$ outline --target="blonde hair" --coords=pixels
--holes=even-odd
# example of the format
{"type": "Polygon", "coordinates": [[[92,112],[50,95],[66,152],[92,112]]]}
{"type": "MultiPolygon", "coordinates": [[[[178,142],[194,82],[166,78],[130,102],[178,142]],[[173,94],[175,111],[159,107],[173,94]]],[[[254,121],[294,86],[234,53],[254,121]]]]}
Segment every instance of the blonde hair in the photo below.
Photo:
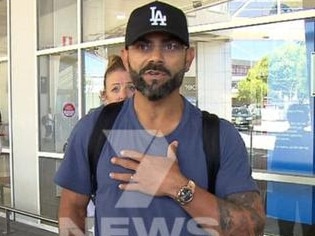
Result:
{"type": "Polygon", "coordinates": [[[106,87],[106,79],[109,74],[115,71],[121,70],[122,71],[126,71],[126,69],[120,56],[114,54],[114,55],[109,56],[108,61],[107,68],[104,75],[104,78],[103,83],[105,89],[106,87]]]}

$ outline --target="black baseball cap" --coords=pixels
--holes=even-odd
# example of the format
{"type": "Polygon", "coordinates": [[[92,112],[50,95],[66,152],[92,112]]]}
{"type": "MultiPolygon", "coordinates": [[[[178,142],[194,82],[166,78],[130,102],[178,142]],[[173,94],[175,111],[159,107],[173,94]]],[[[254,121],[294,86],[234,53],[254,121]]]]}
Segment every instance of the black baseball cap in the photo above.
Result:
{"type": "Polygon", "coordinates": [[[126,48],[131,45],[137,40],[143,36],[149,33],[158,32],[163,32],[168,33],[173,36],[180,40],[185,45],[189,46],[189,36],[186,16],[182,10],[163,2],[158,1],[154,1],[138,8],[132,11],[127,24],[125,39],[125,46],[126,48]]]}

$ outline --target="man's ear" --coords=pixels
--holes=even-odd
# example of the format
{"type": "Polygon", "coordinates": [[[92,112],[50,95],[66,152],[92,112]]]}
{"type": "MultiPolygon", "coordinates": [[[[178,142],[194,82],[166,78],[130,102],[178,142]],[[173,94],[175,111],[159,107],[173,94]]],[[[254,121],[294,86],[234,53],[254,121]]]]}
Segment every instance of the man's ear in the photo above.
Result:
{"type": "Polygon", "coordinates": [[[195,56],[195,52],[194,48],[191,47],[187,49],[186,54],[185,68],[185,72],[188,72],[192,63],[192,60],[193,62],[195,56]]]}
{"type": "Polygon", "coordinates": [[[124,48],[124,49],[121,50],[121,56],[124,66],[125,67],[127,71],[129,71],[128,56],[128,50],[124,48]]]}

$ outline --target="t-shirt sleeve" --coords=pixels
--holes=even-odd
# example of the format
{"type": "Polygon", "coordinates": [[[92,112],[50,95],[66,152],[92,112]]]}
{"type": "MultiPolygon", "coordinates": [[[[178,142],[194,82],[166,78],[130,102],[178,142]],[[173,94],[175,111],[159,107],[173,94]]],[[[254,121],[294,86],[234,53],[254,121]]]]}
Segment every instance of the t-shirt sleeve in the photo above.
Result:
{"type": "Polygon", "coordinates": [[[244,142],[240,134],[236,128],[229,122],[227,120],[221,119],[220,124],[220,141],[221,153],[220,168],[218,172],[216,186],[216,194],[221,197],[225,197],[231,194],[236,193],[250,191],[258,191],[256,183],[252,177],[252,172],[250,164],[246,147],[244,142]]]}
{"type": "Polygon", "coordinates": [[[64,157],[59,168],[56,173],[54,178],[54,182],[58,185],[62,187],[73,191],[81,194],[90,195],[91,191],[90,171],[87,151],[89,139],[93,129],[95,120],[96,114],[89,114],[81,119],[74,127],[68,140],[67,147],[65,151],[64,157]]]}

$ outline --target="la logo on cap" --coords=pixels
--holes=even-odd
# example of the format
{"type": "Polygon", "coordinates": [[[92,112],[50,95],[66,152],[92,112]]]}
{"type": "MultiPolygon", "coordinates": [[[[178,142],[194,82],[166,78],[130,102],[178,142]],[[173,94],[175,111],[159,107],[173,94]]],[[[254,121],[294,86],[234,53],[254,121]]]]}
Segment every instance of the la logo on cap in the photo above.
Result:
{"type": "Polygon", "coordinates": [[[162,12],[160,10],[156,10],[157,7],[155,5],[154,7],[150,7],[151,11],[151,17],[150,19],[151,25],[156,25],[165,26],[167,25],[166,20],[167,20],[166,15],[162,15],[162,12]]]}

